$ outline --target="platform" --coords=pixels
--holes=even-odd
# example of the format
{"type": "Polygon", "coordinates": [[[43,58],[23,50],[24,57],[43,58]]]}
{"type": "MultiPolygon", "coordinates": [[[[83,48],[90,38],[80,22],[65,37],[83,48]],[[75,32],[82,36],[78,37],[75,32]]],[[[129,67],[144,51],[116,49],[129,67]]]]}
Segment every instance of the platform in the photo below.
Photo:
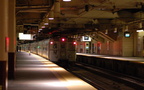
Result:
{"type": "Polygon", "coordinates": [[[97,90],[97,89],[87,83],[79,78],[75,76],[61,67],[53,63],[48,60],[34,54],[29,55],[27,52],[19,52],[17,53],[16,68],[15,79],[13,80],[9,80],[8,85],[8,90],[97,90]]]}
{"type": "Polygon", "coordinates": [[[142,79],[144,79],[144,58],[142,57],[119,57],[115,56],[101,55],[87,54],[81,53],[77,53],[77,57],[76,62],[91,66],[97,67],[100,68],[107,70],[108,70],[119,73],[126,75],[130,77],[134,77],[142,79]]]}
{"type": "Polygon", "coordinates": [[[142,57],[122,57],[118,56],[120,57],[116,56],[105,55],[101,55],[91,54],[79,53],[75,53],[78,55],[88,56],[92,57],[96,57],[106,59],[110,59],[119,60],[126,61],[139,62],[144,62],[144,58],[142,57]]]}

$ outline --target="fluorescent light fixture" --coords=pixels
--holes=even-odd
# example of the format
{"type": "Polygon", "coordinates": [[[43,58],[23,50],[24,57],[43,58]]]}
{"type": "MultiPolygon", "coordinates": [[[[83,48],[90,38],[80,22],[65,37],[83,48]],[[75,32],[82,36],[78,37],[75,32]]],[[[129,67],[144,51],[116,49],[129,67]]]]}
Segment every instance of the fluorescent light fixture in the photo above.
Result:
{"type": "Polygon", "coordinates": [[[44,25],[49,25],[49,23],[44,23],[44,25]]]}
{"type": "Polygon", "coordinates": [[[55,12],[51,11],[49,13],[48,19],[50,20],[54,20],[54,13],[55,12]]]}
{"type": "Polygon", "coordinates": [[[138,30],[135,32],[143,32],[144,30],[142,29],[138,30]]]}
{"type": "Polygon", "coordinates": [[[108,30],[106,28],[105,34],[108,34],[108,30]]]}
{"type": "Polygon", "coordinates": [[[40,28],[45,28],[45,26],[43,26],[40,28]]]}
{"type": "Polygon", "coordinates": [[[54,18],[47,18],[50,20],[54,20],[54,18]]]}
{"type": "Polygon", "coordinates": [[[43,29],[38,29],[41,30],[43,29]]]}
{"type": "Polygon", "coordinates": [[[66,2],[72,1],[70,0],[62,0],[66,2]]]}
{"type": "Polygon", "coordinates": [[[114,33],[117,33],[117,28],[114,28],[114,33]]]}
{"type": "Polygon", "coordinates": [[[49,20],[47,16],[44,20],[44,25],[48,25],[49,24],[49,20]]]}

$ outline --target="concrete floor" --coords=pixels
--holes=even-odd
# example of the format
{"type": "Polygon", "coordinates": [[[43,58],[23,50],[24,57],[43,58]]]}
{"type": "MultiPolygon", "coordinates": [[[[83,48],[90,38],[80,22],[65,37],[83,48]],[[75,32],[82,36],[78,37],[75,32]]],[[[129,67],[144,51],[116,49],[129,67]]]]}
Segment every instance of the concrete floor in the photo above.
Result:
{"type": "Polygon", "coordinates": [[[33,54],[29,55],[28,53],[24,52],[18,52],[17,55],[16,67],[15,78],[14,80],[9,80],[8,85],[8,90],[95,90],[97,89],[93,87],[75,76],[68,72],[64,69],[49,61],[43,58],[33,54]]]}

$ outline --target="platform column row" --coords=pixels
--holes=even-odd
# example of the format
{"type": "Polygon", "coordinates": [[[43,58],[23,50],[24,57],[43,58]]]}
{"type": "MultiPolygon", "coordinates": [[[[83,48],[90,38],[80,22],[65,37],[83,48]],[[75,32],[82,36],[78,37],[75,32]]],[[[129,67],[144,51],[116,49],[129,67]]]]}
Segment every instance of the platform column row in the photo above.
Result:
{"type": "Polygon", "coordinates": [[[8,64],[7,66],[8,61],[7,63],[8,59],[8,38],[9,40],[8,35],[8,0],[1,0],[0,3],[0,90],[7,90],[7,79],[8,73],[7,75],[8,69],[8,64]]]}
{"type": "Polygon", "coordinates": [[[16,3],[15,5],[15,0],[9,0],[9,10],[8,14],[9,12],[8,16],[9,14],[8,19],[9,17],[8,22],[8,35],[10,40],[9,45],[10,43],[9,47],[8,58],[8,68],[9,66],[8,71],[8,78],[10,79],[14,79],[15,75],[14,73],[15,71],[15,67],[16,53],[16,18],[15,11],[15,7],[16,3]]]}
{"type": "Polygon", "coordinates": [[[0,90],[7,90],[8,80],[8,75],[9,73],[9,78],[14,78],[14,70],[15,54],[16,40],[15,36],[16,38],[16,33],[15,26],[16,28],[15,21],[15,0],[1,0],[0,7],[0,13],[1,11],[0,16],[0,44],[1,42],[0,47],[0,90]],[[9,70],[8,68],[9,66],[9,70]]]}

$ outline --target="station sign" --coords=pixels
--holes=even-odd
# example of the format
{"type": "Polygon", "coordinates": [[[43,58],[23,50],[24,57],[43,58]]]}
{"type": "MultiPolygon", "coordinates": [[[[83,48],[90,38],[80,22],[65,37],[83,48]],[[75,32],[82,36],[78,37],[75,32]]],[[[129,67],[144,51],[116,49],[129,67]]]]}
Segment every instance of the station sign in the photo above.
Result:
{"type": "Polygon", "coordinates": [[[82,36],[82,41],[91,41],[91,37],[87,36],[82,36]]]}

